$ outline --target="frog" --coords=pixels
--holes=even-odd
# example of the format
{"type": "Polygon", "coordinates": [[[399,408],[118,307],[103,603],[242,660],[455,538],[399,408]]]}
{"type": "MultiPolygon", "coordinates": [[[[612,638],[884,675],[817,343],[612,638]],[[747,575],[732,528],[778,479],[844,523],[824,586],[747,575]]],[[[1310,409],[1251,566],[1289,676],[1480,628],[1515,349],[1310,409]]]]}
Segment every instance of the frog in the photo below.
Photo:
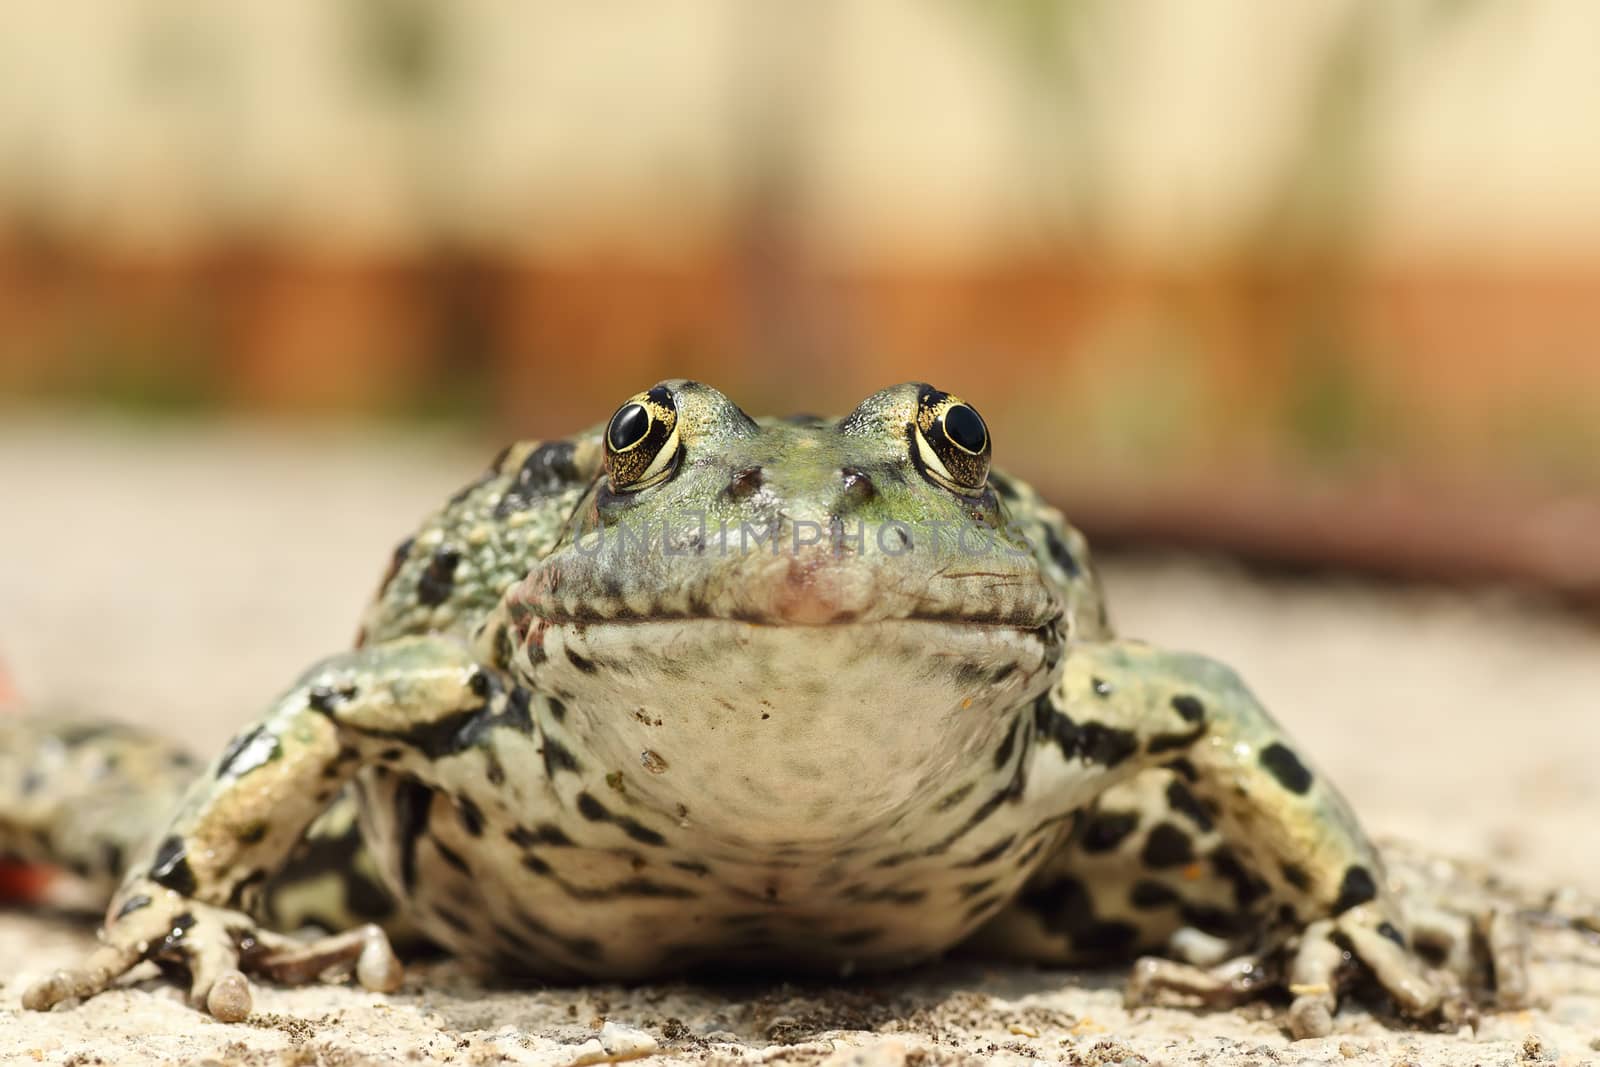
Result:
{"type": "Polygon", "coordinates": [[[1347,800],[1225,663],[1118,635],[1084,535],[1027,483],[994,466],[989,425],[970,403],[923,382],[881,389],[842,417],[753,418],[714,387],[674,378],[632,395],[605,421],[567,438],[515,442],[394,549],[352,646],[312,664],[206,764],[157,733],[119,724],[0,718],[0,853],[67,867],[107,901],[98,943],[77,966],[41,977],[22,994],[27,1009],[65,1008],[106,991],[146,960],[185,984],[193,1005],[226,1022],[251,1014],[255,983],[342,979],[390,993],[406,978],[399,949],[426,942],[494,975],[543,982],[635,981],[748,967],[835,976],[910,967],[959,951],[1053,967],[1130,966],[1129,1000],[1225,1008],[1286,991],[1288,1029],[1297,1037],[1326,1034],[1352,982],[1381,990],[1404,1018],[1447,1019],[1473,997],[1508,1008],[1525,1001],[1524,951],[1511,915],[1432,916],[1403,902],[1347,800]]]}

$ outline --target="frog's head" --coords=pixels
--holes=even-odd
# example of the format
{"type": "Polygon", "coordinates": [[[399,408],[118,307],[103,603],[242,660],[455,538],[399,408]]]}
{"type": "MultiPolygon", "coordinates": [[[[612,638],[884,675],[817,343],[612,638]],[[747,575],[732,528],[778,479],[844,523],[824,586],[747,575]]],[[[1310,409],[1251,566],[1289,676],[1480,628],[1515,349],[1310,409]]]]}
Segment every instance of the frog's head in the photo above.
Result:
{"type": "Polygon", "coordinates": [[[673,777],[692,782],[702,804],[764,809],[774,832],[798,837],[828,809],[836,826],[840,808],[887,817],[915,795],[949,788],[977,755],[998,744],[1014,711],[1047,686],[1064,642],[1061,598],[989,480],[991,441],[987,426],[972,406],[931,386],[911,383],[877,392],[842,419],[753,420],[718,391],[694,382],[668,381],[628,399],[593,437],[604,460],[558,547],[535,565],[511,599],[519,671],[575,712],[569,720],[591,749],[607,752],[643,792],[669,793],[673,777]]]}

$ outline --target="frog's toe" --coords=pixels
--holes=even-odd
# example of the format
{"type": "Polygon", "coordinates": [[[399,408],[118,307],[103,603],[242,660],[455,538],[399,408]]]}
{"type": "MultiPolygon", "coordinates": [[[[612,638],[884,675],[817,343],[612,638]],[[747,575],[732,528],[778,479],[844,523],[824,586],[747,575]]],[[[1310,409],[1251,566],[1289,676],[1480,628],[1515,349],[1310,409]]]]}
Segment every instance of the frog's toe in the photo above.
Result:
{"type": "Polygon", "coordinates": [[[404,979],[404,969],[384,931],[373,923],[358,928],[301,943],[281,936],[262,941],[261,950],[250,957],[247,964],[251,970],[285,984],[304,984],[315,980],[336,978],[352,972],[363,987],[376,992],[394,992],[404,979]]]}
{"type": "Polygon", "coordinates": [[[1337,933],[1347,940],[1351,950],[1367,967],[1404,1014],[1415,1017],[1430,1016],[1439,1009],[1444,999],[1445,991],[1423,961],[1408,947],[1400,930],[1375,905],[1369,904],[1348,910],[1335,921],[1337,933]]]}
{"type": "Polygon", "coordinates": [[[1483,933],[1493,977],[1495,1007],[1505,1010],[1520,1010],[1533,1004],[1529,966],[1530,954],[1528,928],[1517,913],[1498,907],[1483,918],[1483,933]]]}
{"type": "Polygon", "coordinates": [[[105,944],[95,948],[78,968],[57,970],[29,986],[22,995],[22,1005],[29,1011],[47,1011],[62,1003],[86,999],[106,990],[115,981],[139,962],[142,957],[135,947],[105,944]]]}
{"type": "Polygon", "coordinates": [[[1271,984],[1271,970],[1256,956],[1246,956],[1227,960],[1208,967],[1161,957],[1143,957],[1134,964],[1125,992],[1125,1003],[1130,1007],[1153,1004],[1198,1004],[1209,1009],[1225,1009],[1237,1006],[1260,994],[1261,989],[1271,984]]]}
{"type": "Polygon", "coordinates": [[[248,981],[241,972],[235,969],[229,969],[222,972],[211,985],[204,1001],[205,1010],[221,1022],[242,1022],[249,1016],[253,1003],[253,995],[248,981]]]}

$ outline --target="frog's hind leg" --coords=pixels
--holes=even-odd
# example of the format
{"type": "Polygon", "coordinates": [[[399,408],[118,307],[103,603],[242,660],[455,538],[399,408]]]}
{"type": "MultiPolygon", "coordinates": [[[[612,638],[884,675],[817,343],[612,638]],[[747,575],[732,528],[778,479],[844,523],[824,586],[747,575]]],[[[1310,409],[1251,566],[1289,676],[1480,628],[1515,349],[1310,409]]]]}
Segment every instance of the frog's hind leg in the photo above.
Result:
{"type": "Polygon", "coordinates": [[[314,927],[331,934],[377,923],[397,947],[420,946],[425,940],[405,921],[391,893],[384,886],[379,868],[364,839],[359,824],[359,806],[354,790],[347,787],[311,825],[280,868],[241,894],[242,908],[273,930],[291,932],[314,927]]]}
{"type": "MultiPolygon", "coordinates": [[[[1015,900],[975,935],[974,946],[982,951],[1044,963],[1083,966],[1129,961],[1154,952],[1199,967],[1217,966],[1246,947],[1262,929],[1266,886],[1242,864],[1217,830],[1212,812],[1189,789],[1181,773],[1156,767],[1110,789],[1076,820],[1074,827],[1015,900]]],[[[1227,991],[1217,988],[1206,999],[1215,1002],[1227,991]]]]}
{"type": "Polygon", "coordinates": [[[167,738],[124,724],[0,717],[0,856],[69,870],[104,899],[108,900],[130,862],[150,843],[173,814],[184,791],[200,773],[201,764],[167,738]]]}

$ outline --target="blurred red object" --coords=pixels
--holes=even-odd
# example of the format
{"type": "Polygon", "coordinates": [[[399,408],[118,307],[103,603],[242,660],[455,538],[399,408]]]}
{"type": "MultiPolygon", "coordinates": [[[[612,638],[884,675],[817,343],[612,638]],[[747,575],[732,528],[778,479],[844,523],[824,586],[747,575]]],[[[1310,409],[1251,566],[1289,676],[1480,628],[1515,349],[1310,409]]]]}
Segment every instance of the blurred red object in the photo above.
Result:
{"type": "MultiPolygon", "coordinates": [[[[0,862],[0,901],[35,901],[41,899],[55,876],[55,872],[49,868],[18,863],[0,862]]],[[[0,663],[0,714],[17,712],[20,704],[20,696],[3,663],[0,663]]]]}

